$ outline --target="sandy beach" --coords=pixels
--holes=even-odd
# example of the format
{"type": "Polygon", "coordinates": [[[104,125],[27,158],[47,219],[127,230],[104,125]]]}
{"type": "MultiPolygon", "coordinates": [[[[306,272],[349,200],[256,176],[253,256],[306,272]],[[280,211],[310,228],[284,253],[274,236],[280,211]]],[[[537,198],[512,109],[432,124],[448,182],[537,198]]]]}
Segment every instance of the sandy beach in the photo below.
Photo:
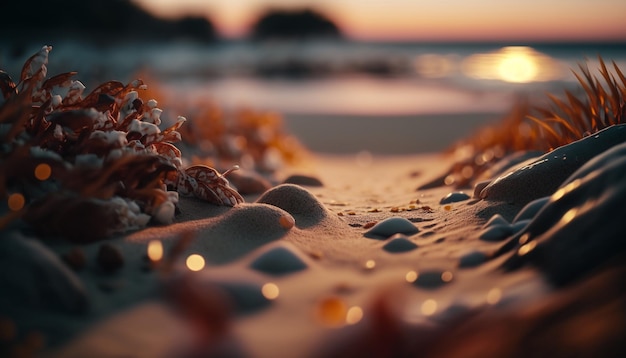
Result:
{"type": "MultiPolygon", "coordinates": [[[[530,154],[525,162],[517,160],[522,153],[470,152],[471,174],[463,164],[457,172],[450,170],[467,158],[446,150],[459,140],[471,137],[481,127],[500,122],[497,114],[391,116],[285,115],[284,128],[310,150],[300,161],[284,165],[264,178],[244,165],[237,176],[189,166],[189,159],[163,143],[175,140],[183,120],[157,132],[156,102],[136,102],[141,83],[118,90],[119,102],[98,103],[120,113],[126,133],[96,134],[125,150],[131,147],[127,138],[141,138],[146,148],[132,147],[133,155],[170,160],[144,164],[150,178],[118,179],[123,173],[134,173],[132,166],[111,174],[115,164],[99,168],[101,175],[84,186],[60,176],[82,193],[111,177],[113,191],[140,198],[141,208],[119,198],[113,203],[126,228],[97,238],[88,235],[108,223],[105,215],[96,218],[78,209],[71,211],[77,221],[54,222],[70,203],[60,200],[46,215],[30,216],[4,224],[0,246],[0,349],[9,356],[82,357],[364,357],[473,357],[580,356],[619,357],[625,353],[626,305],[622,205],[626,192],[624,182],[626,126],[615,122],[550,151],[530,154]],[[42,221],[56,234],[68,226],[87,234],[66,238],[40,232],[42,221]],[[492,163],[487,180],[479,180],[479,161],[492,163]],[[458,172],[467,184],[447,180],[458,172]],[[264,189],[244,192],[252,181],[264,189]],[[177,173],[176,181],[157,171],[177,173]]],[[[31,156],[59,173],[74,173],[82,156],[65,149],[73,124],[51,115],[50,122],[64,124],[47,132],[52,139],[64,135],[58,151],[75,161],[70,165],[55,167],[56,158],[31,156]]],[[[7,216],[22,210],[9,200],[3,209],[7,216]]],[[[29,169],[24,191],[32,183],[46,182],[52,173],[35,182],[29,169]]],[[[22,165],[6,160],[7,177],[22,165]]],[[[268,131],[259,130],[246,139],[249,145],[268,131]]],[[[53,102],[60,107],[89,102],[78,94],[79,103],[53,102]]],[[[113,120],[90,115],[95,124],[113,120]]],[[[221,163],[241,164],[230,158],[221,163]]]]}

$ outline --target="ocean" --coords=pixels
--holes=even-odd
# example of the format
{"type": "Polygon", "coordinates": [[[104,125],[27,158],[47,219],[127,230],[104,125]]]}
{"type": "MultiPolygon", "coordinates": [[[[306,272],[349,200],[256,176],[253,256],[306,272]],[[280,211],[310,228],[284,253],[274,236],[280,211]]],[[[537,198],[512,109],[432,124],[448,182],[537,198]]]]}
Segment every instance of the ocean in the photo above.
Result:
{"type": "MultiPolygon", "coordinates": [[[[461,113],[503,113],[519,98],[526,97],[534,101],[545,101],[545,93],[562,93],[564,89],[577,91],[576,80],[571,71],[584,63],[591,69],[599,68],[598,55],[608,63],[615,61],[622,69],[626,69],[626,43],[384,43],[337,40],[320,41],[252,43],[247,41],[224,41],[209,46],[190,43],[138,44],[101,47],[93,44],[72,43],[52,44],[54,48],[50,55],[49,75],[74,70],[80,73],[76,76],[90,88],[105,80],[116,79],[126,82],[138,76],[146,77],[172,96],[211,99],[226,110],[244,107],[274,111],[285,114],[370,116],[461,113]]],[[[0,67],[16,78],[23,62],[38,47],[8,48],[2,45],[0,52],[0,67]]]]}

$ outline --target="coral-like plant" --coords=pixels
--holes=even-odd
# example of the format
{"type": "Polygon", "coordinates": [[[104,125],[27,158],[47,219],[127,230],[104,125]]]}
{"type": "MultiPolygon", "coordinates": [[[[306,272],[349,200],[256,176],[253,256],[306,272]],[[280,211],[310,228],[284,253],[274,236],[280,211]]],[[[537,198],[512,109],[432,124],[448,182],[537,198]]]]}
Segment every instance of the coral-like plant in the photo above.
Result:
{"type": "Polygon", "coordinates": [[[453,147],[452,151],[456,158],[455,163],[445,176],[426,186],[445,184],[460,187],[466,186],[488,169],[498,160],[507,155],[517,151],[549,151],[587,136],[612,125],[626,123],[626,78],[618,66],[613,62],[614,74],[607,67],[604,61],[600,58],[599,78],[591,74],[586,65],[579,65],[580,73],[573,71],[585,95],[582,99],[566,90],[563,98],[549,94],[550,105],[542,107],[532,107],[526,101],[521,101],[500,124],[482,129],[476,134],[468,139],[460,142],[453,147]]]}
{"type": "Polygon", "coordinates": [[[3,205],[0,209],[0,228],[5,228],[15,219],[21,217],[40,233],[61,236],[77,241],[95,240],[116,233],[143,227],[151,220],[166,224],[172,222],[179,194],[194,195],[214,204],[234,206],[244,200],[228,183],[223,174],[208,166],[195,166],[183,168],[180,150],[172,144],[181,140],[179,129],[186,120],[183,116],[167,129],[159,129],[161,112],[155,100],[143,101],[138,94],[147,87],[140,79],[125,85],[114,80],[104,83],[84,97],[85,86],[79,81],[72,79],[77,73],[69,72],[46,78],[48,57],[52,47],[44,46],[39,52],[28,59],[22,69],[19,82],[15,84],[9,75],[0,70],[0,88],[4,99],[0,108],[0,195],[3,205]]]}

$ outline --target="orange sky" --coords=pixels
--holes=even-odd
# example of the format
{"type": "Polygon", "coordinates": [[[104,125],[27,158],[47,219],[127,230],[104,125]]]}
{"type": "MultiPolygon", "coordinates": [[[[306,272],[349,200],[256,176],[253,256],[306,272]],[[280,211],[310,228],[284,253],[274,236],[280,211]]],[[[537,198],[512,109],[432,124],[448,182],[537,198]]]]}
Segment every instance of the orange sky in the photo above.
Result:
{"type": "Polygon", "coordinates": [[[527,40],[626,40],[626,0],[401,0],[195,0],[133,0],[158,15],[168,17],[178,17],[186,14],[205,15],[210,17],[224,36],[235,37],[244,35],[258,13],[269,7],[291,8],[295,7],[314,6],[332,18],[350,38],[368,40],[527,40]]]}

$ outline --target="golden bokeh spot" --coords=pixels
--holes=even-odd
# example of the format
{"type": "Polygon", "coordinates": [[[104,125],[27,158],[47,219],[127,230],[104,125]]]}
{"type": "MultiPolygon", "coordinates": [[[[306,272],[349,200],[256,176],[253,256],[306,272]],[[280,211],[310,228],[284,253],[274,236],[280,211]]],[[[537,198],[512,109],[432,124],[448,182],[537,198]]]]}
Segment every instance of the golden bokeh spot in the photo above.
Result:
{"type": "Polygon", "coordinates": [[[22,209],[24,207],[25,203],[25,197],[20,193],[14,193],[8,196],[8,206],[11,211],[18,211],[22,209]]]}
{"type": "Polygon", "coordinates": [[[573,220],[575,218],[578,211],[578,208],[572,208],[565,213],[561,219],[561,223],[564,224],[566,224],[573,220]]]}
{"type": "Polygon", "coordinates": [[[520,237],[518,241],[520,245],[523,245],[527,243],[530,238],[530,234],[529,233],[525,233],[520,237]]]}
{"type": "Polygon", "coordinates": [[[421,306],[421,313],[427,316],[433,315],[436,312],[437,308],[437,303],[435,300],[431,299],[426,299],[421,306]]]}
{"type": "Polygon", "coordinates": [[[412,283],[416,281],[418,277],[419,276],[417,272],[412,270],[412,271],[407,272],[405,276],[405,280],[410,283],[412,283]]]}
{"type": "Polygon", "coordinates": [[[45,163],[40,163],[35,167],[34,174],[37,179],[41,181],[45,181],[45,180],[49,179],[52,173],[52,169],[49,164],[45,163]]]}
{"type": "Polygon", "coordinates": [[[357,306],[354,306],[349,309],[348,309],[346,317],[346,323],[351,325],[354,324],[358,323],[363,317],[363,311],[361,307],[357,306]]]}
{"type": "Polygon", "coordinates": [[[448,271],[444,271],[441,276],[441,280],[445,282],[449,282],[452,281],[453,277],[453,276],[452,272],[448,271]]]}
{"type": "Polygon", "coordinates": [[[347,309],[346,305],[342,299],[335,297],[329,297],[320,301],[318,305],[317,311],[317,315],[322,324],[328,326],[335,327],[343,325],[346,321],[347,315],[347,309]]]}
{"type": "Polygon", "coordinates": [[[163,251],[164,253],[162,242],[159,240],[151,240],[148,245],[147,250],[147,254],[149,258],[152,262],[156,262],[160,261],[163,257],[163,251]]]}
{"type": "Polygon", "coordinates": [[[519,256],[523,256],[527,254],[533,250],[536,246],[536,241],[532,241],[522,246],[518,249],[518,254],[519,256]]]}
{"type": "Polygon", "coordinates": [[[199,271],[203,269],[205,265],[205,261],[203,257],[200,255],[196,254],[193,254],[189,255],[186,261],[186,265],[188,269],[195,272],[195,271],[199,271]]]}
{"type": "Polygon", "coordinates": [[[263,285],[261,291],[264,297],[269,300],[273,300],[279,297],[280,293],[279,287],[275,284],[270,282],[263,285]]]}
{"type": "Polygon", "coordinates": [[[487,303],[492,305],[496,304],[500,301],[502,296],[502,292],[501,289],[497,288],[492,288],[492,289],[488,291],[486,298],[487,303]]]}

